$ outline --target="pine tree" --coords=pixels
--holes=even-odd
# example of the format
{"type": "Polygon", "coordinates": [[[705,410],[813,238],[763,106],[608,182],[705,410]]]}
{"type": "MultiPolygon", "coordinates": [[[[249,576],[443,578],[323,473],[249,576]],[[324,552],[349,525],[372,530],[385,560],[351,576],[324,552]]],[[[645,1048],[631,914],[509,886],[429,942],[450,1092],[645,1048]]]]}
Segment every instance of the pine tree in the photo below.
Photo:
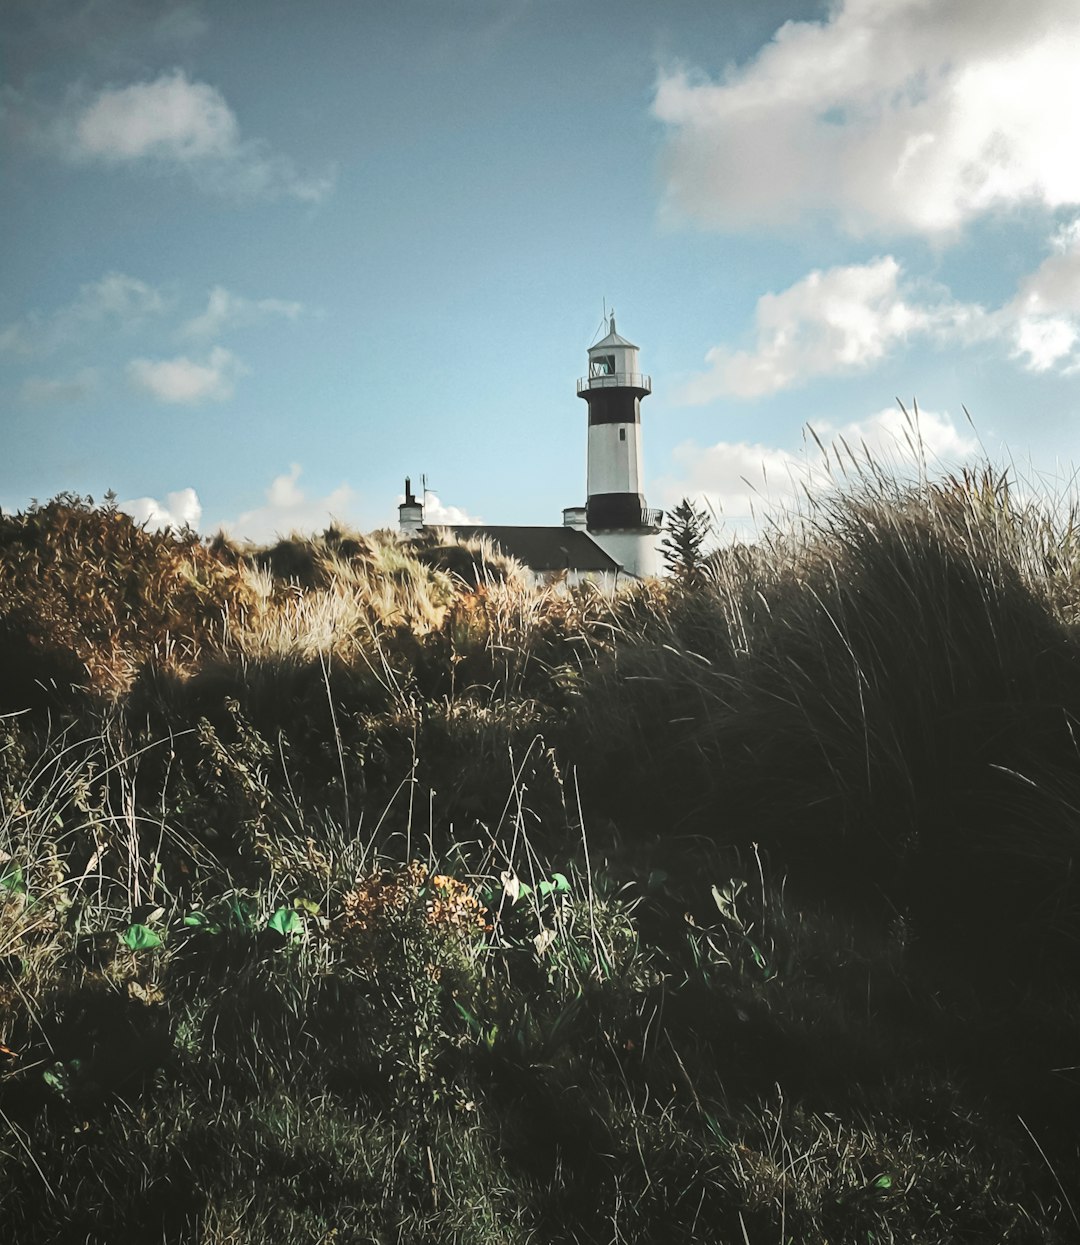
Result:
{"type": "Polygon", "coordinates": [[[705,560],[702,548],[712,531],[712,523],[708,515],[685,497],[669,514],[665,526],[665,534],[661,541],[661,553],[667,573],[686,589],[699,586],[703,580],[705,560]]]}

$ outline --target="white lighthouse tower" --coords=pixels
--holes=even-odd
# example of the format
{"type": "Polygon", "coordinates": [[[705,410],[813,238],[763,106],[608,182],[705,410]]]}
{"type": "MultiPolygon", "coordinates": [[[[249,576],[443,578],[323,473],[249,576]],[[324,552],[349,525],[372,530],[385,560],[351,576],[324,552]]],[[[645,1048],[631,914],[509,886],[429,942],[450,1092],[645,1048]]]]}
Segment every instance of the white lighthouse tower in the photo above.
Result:
{"type": "MultiPolygon", "coordinates": [[[[662,511],[648,509],[642,491],[641,400],[651,392],[651,378],[640,371],[638,347],[616,333],[614,313],[610,315],[609,334],[588,349],[588,375],[577,381],[577,392],[588,404],[587,499],[584,522],[589,535],[630,574],[641,578],[659,573],[658,538],[661,529],[662,511]]],[[[564,521],[571,526],[573,512],[567,510],[564,521]]]]}

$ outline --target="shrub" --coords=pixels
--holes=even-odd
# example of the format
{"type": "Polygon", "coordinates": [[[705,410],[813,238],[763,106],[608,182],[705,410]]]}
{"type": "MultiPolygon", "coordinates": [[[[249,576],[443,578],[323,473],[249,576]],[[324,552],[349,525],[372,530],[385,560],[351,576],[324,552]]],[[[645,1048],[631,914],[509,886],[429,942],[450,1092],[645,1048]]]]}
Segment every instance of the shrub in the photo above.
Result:
{"type": "Polygon", "coordinates": [[[24,513],[0,516],[0,640],[8,673],[27,667],[15,686],[19,694],[30,680],[83,682],[96,691],[118,694],[126,689],[142,664],[151,658],[181,668],[191,667],[205,646],[221,643],[224,612],[242,610],[249,597],[236,570],[219,560],[193,532],[149,531],[110,504],[96,508],[90,500],[66,494],[42,506],[34,506],[24,513]]]}
{"type": "Polygon", "coordinates": [[[683,587],[688,588],[699,586],[706,566],[704,547],[712,531],[712,525],[708,516],[685,497],[670,513],[665,524],[665,534],[661,541],[661,552],[666,571],[683,587]]]}

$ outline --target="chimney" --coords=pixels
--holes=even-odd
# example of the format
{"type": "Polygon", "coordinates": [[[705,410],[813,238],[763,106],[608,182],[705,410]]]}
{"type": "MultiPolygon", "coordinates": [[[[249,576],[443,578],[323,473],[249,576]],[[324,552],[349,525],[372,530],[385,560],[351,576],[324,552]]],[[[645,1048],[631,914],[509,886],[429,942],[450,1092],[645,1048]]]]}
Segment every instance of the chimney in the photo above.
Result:
{"type": "Polygon", "coordinates": [[[405,479],[405,500],[399,507],[399,532],[403,535],[414,535],[420,531],[423,526],[423,506],[412,493],[411,480],[407,475],[405,479]]]}

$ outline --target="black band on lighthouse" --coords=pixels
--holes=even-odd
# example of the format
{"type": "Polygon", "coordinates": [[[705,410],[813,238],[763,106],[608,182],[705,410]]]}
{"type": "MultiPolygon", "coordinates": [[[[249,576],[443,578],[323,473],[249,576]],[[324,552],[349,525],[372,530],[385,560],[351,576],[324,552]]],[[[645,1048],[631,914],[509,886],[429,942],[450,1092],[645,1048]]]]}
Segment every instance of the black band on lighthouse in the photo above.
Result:
{"type": "Polygon", "coordinates": [[[605,493],[590,495],[587,501],[586,520],[588,529],[593,530],[616,529],[635,529],[643,526],[646,509],[644,495],[639,493],[605,493]]]}
{"type": "Polygon", "coordinates": [[[641,423],[640,400],[635,391],[630,389],[591,390],[587,396],[590,426],[607,423],[641,423]]]}

